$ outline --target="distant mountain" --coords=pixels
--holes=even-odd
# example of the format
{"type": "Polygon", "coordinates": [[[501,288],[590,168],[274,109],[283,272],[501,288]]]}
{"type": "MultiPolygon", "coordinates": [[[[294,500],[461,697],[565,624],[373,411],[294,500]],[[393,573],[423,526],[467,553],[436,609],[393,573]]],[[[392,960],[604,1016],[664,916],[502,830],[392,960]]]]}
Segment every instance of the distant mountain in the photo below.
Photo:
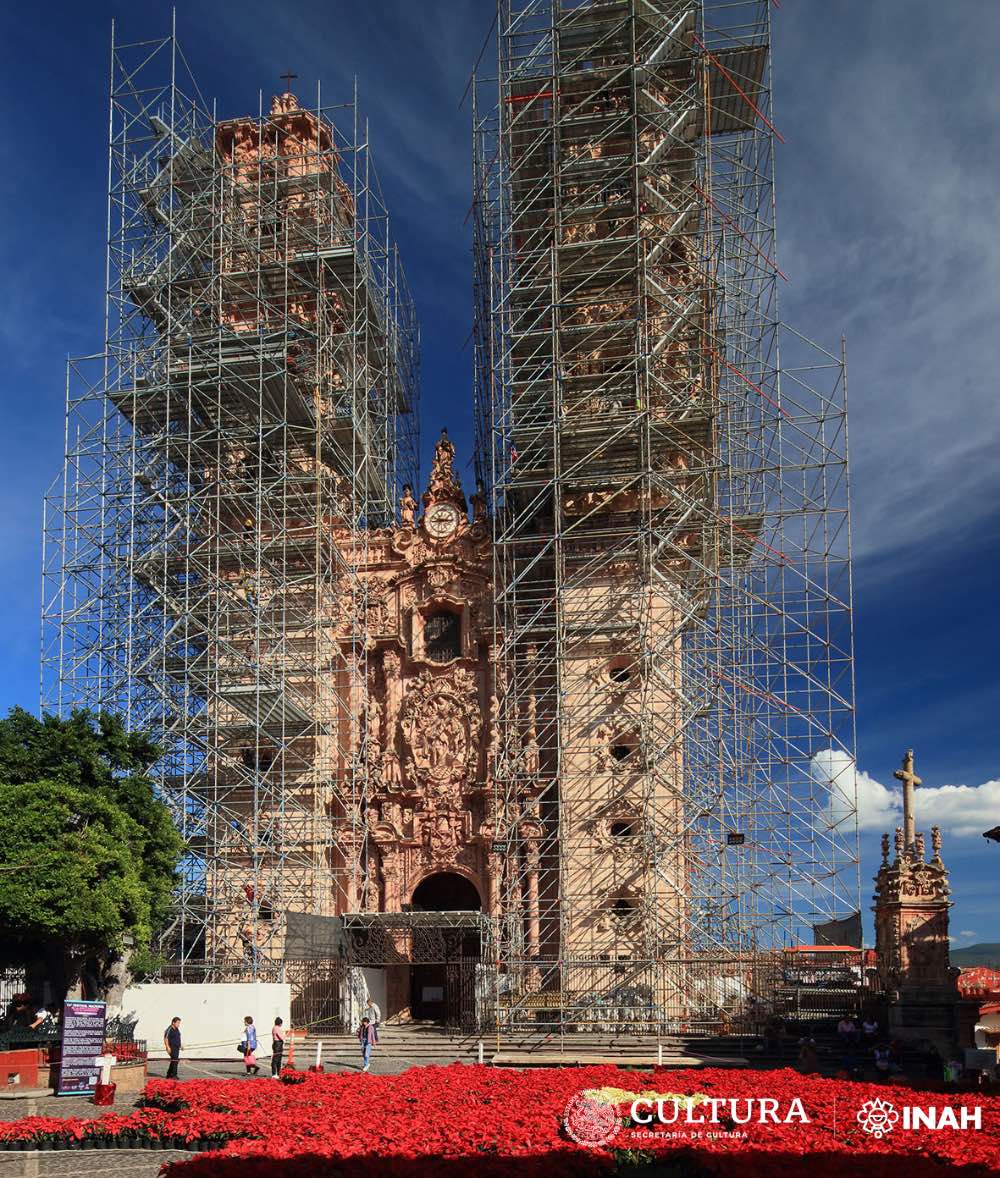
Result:
{"type": "Polygon", "coordinates": [[[985,966],[1000,968],[1000,943],[982,943],[950,951],[950,960],[952,965],[960,967],[985,966]]]}

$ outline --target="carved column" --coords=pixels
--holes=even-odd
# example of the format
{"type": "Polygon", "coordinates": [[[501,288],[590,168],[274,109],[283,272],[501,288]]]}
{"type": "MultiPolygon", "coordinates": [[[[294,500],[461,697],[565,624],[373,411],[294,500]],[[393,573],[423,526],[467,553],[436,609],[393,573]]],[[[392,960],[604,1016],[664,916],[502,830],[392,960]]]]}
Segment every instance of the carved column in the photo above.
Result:
{"type": "Polygon", "coordinates": [[[526,873],[527,943],[528,958],[538,959],[540,936],[539,885],[540,857],[538,839],[530,838],[525,841],[526,873]]]}
{"type": "Polygon", "coordinates": [[[383,873],[385,892],[385,912],[396,912],[401,911],[402,901],[402,885],[401,854],[398,848],[385,844],[381,848],[383,873]]]}
{"type": "Polygon", "coordinates": [[[383,659],[383,674],[385,694],[385,718],[383,740],[386,785],[391,786],[400,780],[400,776],[396,751],[396,735],[402,695],[401,662],[399,654],[391,649],[384,652],[383,659]]]}

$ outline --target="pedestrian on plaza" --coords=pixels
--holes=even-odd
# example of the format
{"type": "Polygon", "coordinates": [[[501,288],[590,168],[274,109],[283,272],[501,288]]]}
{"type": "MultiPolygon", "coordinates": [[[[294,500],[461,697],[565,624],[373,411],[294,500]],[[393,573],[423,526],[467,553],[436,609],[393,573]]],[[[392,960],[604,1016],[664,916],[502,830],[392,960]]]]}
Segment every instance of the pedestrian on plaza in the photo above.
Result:
{"type": "Polygon", "coordinates": [[[167,1052],[170,1060],[166,1075],[167,1079],[178,1079],[178,1064],[181,1047],[180,1016],[175,1016],[166,1029],[163,1036],[164,1048],[167,1052]]]}
{"type": "Polygon", "coordinates": [[[367,1073],[369,1069],[372,1049],[377,1041],[374,1025],[366,1015],[362,1020],[357,1032],[357,1037],[362,1047],[363,1071],[367,1073]]]}
{"type": "Polygon", "coordinates": [[[903,1070],[893,1058],[890,1047],[882,1043],[874,1048],[873,1055],[876,1074],[879,1079],[887,1080],[898,1074],[903,1070]]]}
{"type": "Polygon", "coordinates": [[[283,1021],[281,1017],[276,1017],[272,1029],[272,1041],[271,1072],[272,1078],[279,1079],[280,1075],[286,1036],[286,1032],[283,1026],[283,1021]]]}
{"type": "Polygon", "coordinates": [[[763,1029],[763,1047],[765,1052],[770,1055],[776,1054],[780,1051],[781,1038],[784,1028],[784,1020],[775,1013],[768,1020],[763,1029]]]}
{"type": "Polygon", "coordinates": [[[40,1002],[35,1004],[33,1017],[28,1027],[29,1030],[40,1030],[47,1024],[50,1017],[50,1013],[47,1007],[40,1002]]]}
{"type": "Polygon", "coordinates": [[[842,1068],[849,1076],[854,1072],[856,1065],[855,1050],[859,1036],[857,1025],[853,1017],[849,1014],[845,1014],[837,1024],[837,1035],[841,1045],[842,1053],[841,1060],[842,1068]]]}
{"type": "Polygon", "coordinates": [[[241,1047],[247,1075],[257,1075],[260,1069],[256,1062],[257,1035],[252,1016],[244,1016],[244,1033],[241,1047]]]}
{"type": "Polygon", "coordinates": [[[799,1051],[796,1066],[803,1073],[811,1074],[819,1071],[819,1059],[815,1040],[811,1037],[805,1037],[799,1040],[799,1051]]]}
{"type": "Polygon", "coordinates": [[[871,1015],[866,1015],[862,1022],[862,1030],[866,1044],[871,1047],[877,1038],[879,1029],[877,1019],[871,1015]]]}
{"type": "Polygon", "coordinates": [[[375,1038],[377,1044],[379,1040],[379,1027],[381,1020],[381,1010],[369,994],[366,1003],[366,1012],[374,1028],[375,1038]]]}
{"type": "Polygon", "coordinates": [[[858,1029],[853,1017],[849,1014],[845,1014],[838,1023],[837,1028],[837,1033],[843,1045],[853,1047],[857,1041],[858,1035],[858,1029]]]}
{"type": "Polygon", "coordinates": [[[944,1060],[933,1042],[928,1040],[924,1045],[922,1056],[923,1075],[928,1085],[933,1087],[942,1085],[944,1080],[944,1060]]]}

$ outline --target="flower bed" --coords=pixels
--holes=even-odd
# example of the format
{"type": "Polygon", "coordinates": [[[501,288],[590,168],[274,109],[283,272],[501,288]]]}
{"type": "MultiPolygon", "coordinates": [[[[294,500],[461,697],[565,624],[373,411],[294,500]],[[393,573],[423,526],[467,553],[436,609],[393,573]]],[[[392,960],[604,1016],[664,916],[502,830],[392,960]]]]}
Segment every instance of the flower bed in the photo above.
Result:
{"type": "Polygon", "coordinates": [[[642,1170],[649,1162],[669,1163],[671,1175],[742,1176],[760,1173],[828,1178],[849,1173],[884,1178],[929,1178],[949,1169],[967,1178],[994,1173],[1000,1165],[1000,1098],[966,1094],[926,1094],[907,1087],[823,1079],[791,1071],[659,1070],[644,1074],[604,1067],[512,1071],[456,1064],[445,1067],[413,1068],[397,1076],[285,1074],[288,1081],[150,1081],[146,1089],[147,1107],[94,1121],[29,1118],[0,1128],[0,1142],[58,1137],[63,1144],[101,1140],[101,1144],[226,1144],[222,1151],[173,1163],[165,1169],[170,1178],[285,1178],[450,1175],[467,1174],[549,1178],[642,1170]],[[981,1107],[982,1129],[907,1130],[901,1124],[879,1137],[861,1128],[856,1113],[866,1101],[877,1098],[903,1106],[981,1107]],[[563,1126],[567,1104],[580,1093],[602,1091],[600,1099],[616,1106],[621,1125],[605,1145],[595,1148],[574,1141],[563,1126]],[[626,1124],[633,1095],[699,1095],[692,1120],[654,1127],[626,1124]],[[704,1121],[712,1098],[742,1102],[762,1097],[775,1098],[784,1110],[796,1098],[809,1122],[746,1123],[726,1105],[716,1123],[704,1121]]]}

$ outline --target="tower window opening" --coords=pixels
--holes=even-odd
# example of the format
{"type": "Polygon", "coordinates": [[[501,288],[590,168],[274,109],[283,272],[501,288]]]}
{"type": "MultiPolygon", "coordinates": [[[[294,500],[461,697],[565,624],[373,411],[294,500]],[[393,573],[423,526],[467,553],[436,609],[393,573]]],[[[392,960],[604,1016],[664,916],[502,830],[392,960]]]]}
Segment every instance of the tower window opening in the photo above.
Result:
{"type": "Polygon", "coordinates": [[[461,656],[461,624],[458,615],[450,611],[439,611],[426,619],[424,629],[424,644],[426,657],[431,661],[437,663],[445,663],[461,656]]]}
{"type": "Polygon", "coordinates": [[[632,671],[631,666],[626,663],[613,663],[608,670],[608,677],[611,682],[619,686],[625,686],[631,681],[632,675],[632,671]]]}
{"type": "Polygon", "coordinates": [[[609,906],[611,914],[622,921],[635,915],[639,908],[639,901],[635,896],[619,895],[612,900],[609,906]]]}
{"type": "Polygon", "coordinates": [[[612,838],[618,840],[637,837],[639,830],[639,823],[635,818],[614,820],[610,823],[609,832],[612,838]]]}

